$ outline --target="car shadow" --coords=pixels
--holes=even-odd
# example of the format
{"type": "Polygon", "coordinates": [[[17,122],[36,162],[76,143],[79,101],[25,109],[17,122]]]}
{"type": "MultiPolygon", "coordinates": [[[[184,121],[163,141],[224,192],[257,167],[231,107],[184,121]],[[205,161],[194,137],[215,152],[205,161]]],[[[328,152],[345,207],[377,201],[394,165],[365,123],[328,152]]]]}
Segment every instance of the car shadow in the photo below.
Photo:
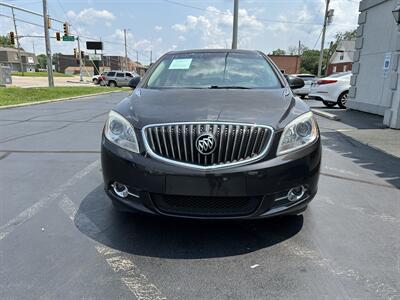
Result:
{"type": "Polygon", "coordinates": [[[176,259],[189,259],[223,257],[234,256],[252,252],[264,248],[270,247],[294,236],[300,231],[303,225],[303,216],[292,216],[263,220],[241,221],[219,221],[187,220],[117,212],[113,208],[111,202],[106,195],[101,184],[83,199],[75,216],[74,224],[84,234],[102,244],[126,253],[143,256],[176,259]]]}
{"type": "Polygon", "coordinates": [[[326,147],[340,154],[345,157],[349,158],[358,165],[363,168],[374,171],[374,174],[395,187],[400,188],[400,159],[375,148],[373,148],[337,131],[332,132],[321,132],[321,134],[324,138],[322,142],[324,147],[326,147]]]}
{"type": "Polygon", "coordinates": [[[383,129],[388,127],[383,124],[383,116],[378,115],[349,109],[343,109],[336,106],[329,108],[324,105],[319,101],[311,100],[306,102],[312,109],[316,109],[328,112],[334,114],[340,118],[340,122],[352,127],[359,129],[383,129]]]}

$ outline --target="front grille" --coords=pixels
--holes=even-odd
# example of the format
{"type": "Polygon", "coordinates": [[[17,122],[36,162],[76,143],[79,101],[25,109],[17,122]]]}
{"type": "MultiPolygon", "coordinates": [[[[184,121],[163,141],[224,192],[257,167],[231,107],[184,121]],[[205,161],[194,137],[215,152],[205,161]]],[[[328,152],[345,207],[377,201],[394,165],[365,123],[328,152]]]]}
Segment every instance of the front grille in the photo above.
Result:
{"type": "Polygon", "coordinates": [[[218,197],[196,196],[167,195],[163,194],[156,194],[152,193],[151,197],[157,208],[162,212],[167,214],[204,217],[221,217],[244,216],[252,214],[257,208],[262,200],[262,196],[252,197],[218,197]]]}
{"type": "Polygon", "coordinates": [[[272,134],[272,128],[265,126],[242,124],[208,123],[180,123],[178,124],[171,124],[151,125],[147,126],[143,129],[147,150],[154,155],[175,162],[189,164],[194,166],[209,167],[223,166],[228,164],[245,162],[256,159],[260,156],[264,154],[271,138],[272,134]],[[202,154],[197,148],[197,138],[206,133],[212,134],[215,145],[214,151],[210,154],[202,154]]]}

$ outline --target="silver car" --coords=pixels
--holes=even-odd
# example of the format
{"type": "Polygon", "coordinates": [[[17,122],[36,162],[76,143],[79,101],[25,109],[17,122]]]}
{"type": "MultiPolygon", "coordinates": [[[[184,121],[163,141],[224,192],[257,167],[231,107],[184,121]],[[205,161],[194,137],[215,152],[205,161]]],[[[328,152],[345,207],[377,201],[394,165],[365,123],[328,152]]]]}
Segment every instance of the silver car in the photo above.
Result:
{"type": "Polygon", "coordinates": [[[297,95],[301,97],[303,99],[310,93],[311,87],[312,82],[316,79],[316,76],[311,74],[294,74],[293,76],[299,77],[300,78],[304,80],[304,87],[303,87],[299,89],[295,89],[293,92],[297,95]]]}
{"type": "Polygon", "coordinates": [[[109,71],[105,76],[105,81],[108,86],[113,87],[121,87],[128,86],[129,81],[133,78],[140,75],[133,72],[121,71],[109,71]]]}

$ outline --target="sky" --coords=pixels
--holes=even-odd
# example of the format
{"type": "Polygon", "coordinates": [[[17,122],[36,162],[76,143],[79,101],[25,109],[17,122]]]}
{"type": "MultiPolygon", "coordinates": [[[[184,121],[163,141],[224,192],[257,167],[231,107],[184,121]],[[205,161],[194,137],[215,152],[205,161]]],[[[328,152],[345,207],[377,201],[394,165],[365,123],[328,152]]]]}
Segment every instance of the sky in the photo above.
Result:
{"type": "MultiPolygon", "coordinates": [[[[233,0],[119,0],[115,1],[97,0],[48,0],[49,16],[71,23],[71,33],[81,36],[82,49],[89,53],[93,50],[85,50],[85,40],[102,40],[104,45],[104,55],[124,55],[124,38],[123,29],[127,29],[128,56],[135,60],[137,53],[141,62],[148,65],[151,51],[153,61],[168,51],[199,48],[227,48],[231,47],[233,0]]],[[[299,41],[310,49],[319,49],[325,3],[325,0],[240,0],[239,21],[238,48],[259,50],[268,53],[277,48],[284,49],[297,46],[299,41]]],[[[335,10],[332,24],[327,29],[326,47],[338,31],[354,30],[357,26],[359,0],[331,0],[330,8],[335,10]]],[[[21,46],[28,51],[33,51],[37,54],[44,53],[44,39],[40,37],[22,37],[21,46]]],[[[1,0],[3,2],[37,12],[43,13],[42,0],[1,0]]],[[[43,36],[43,28],[17,20],[18,36],[43,36]]],[[[4,16],[11,16],[11,9],[0,6],[0,34],[4,35],[13,30],[13,20],[4,16]]],[[[77,47],[76,42],[61,42],[51,39],[51,49],[53,53],[73,54],[73,48],[77,47]]],[[[42,25],[43,19],[15,9],[16,18],[42,25]]],[[[50,35],[55,38],[55,31],[63,31],[62,24],[53,21],[50,35]]]]}

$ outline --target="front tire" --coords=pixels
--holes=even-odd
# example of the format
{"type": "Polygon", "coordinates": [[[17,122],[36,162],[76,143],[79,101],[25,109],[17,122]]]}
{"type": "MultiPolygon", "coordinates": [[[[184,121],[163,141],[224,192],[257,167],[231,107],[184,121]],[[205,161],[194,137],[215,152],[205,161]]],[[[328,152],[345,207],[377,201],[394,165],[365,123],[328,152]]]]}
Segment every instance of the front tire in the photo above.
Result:
{"type": "Polygon", "coordinates": [[[335,106],[336,104],[336,103],[325,101],[323,101],[323,104],[328,107],[330,108],[335,106]]]}
{"type": "Polygon", "coordinates": [[[99,84],[98,78],[97,80],[96,78],[92,80],[94,82],[92,83],[96,85],[99,84]]]}
{"type": "Polygon", "coordinates": [[[338,98],[338,101],[337,102],[340,108],[346,108],[347,101],[348,97],[348,91],[343,92],[338,98]]]}
{"type": "Polygon", "coordinates": [[[112,87],[117,87],[117,85],[114,81],[110,81],[112,82],[109,82],[109,86],[112,87]]]}

